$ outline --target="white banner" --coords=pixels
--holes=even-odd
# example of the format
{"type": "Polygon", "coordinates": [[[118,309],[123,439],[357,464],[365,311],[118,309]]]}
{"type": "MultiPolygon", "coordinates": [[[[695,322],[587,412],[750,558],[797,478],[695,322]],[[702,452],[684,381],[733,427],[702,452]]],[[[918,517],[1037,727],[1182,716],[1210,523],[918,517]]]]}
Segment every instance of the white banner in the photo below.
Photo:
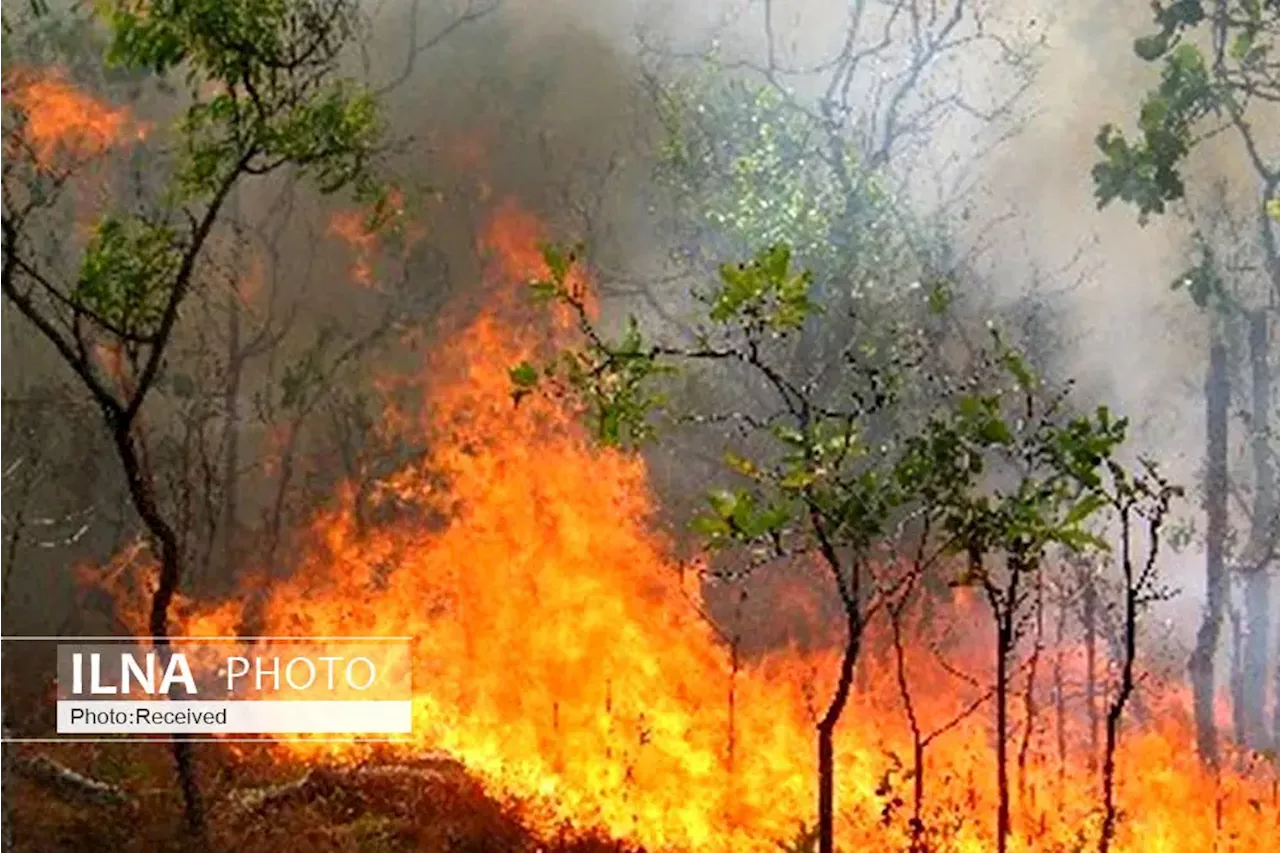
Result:
{"type": "Polygon", "coordinates": [[[296,701],[245,700],[223,701],[89,701],[57,700],[57,731],[59,735],[136,734],[176,735],[185,734],[312,734],[369,735],[408,734],[412,732],[412,701],[296,701]]]}

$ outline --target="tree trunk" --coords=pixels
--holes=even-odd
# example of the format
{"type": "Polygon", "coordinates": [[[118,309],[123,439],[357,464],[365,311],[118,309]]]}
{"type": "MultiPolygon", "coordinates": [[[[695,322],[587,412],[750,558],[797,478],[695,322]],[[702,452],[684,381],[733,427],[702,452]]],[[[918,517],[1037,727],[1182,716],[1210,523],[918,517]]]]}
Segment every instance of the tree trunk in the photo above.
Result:
{"type": "Polygon", "coordinates": [[[1264,714],[1268,693],[1268,660],[1270,651],[1271,601],[1270,564],[1277,531],[1275,482],[1269,438],[1271,403],[1271,379],[1269,367],[1269,324],[1266,312],[1258,309],[1249,315],[1249,348],[1252,386],[1251,415],[1251,453],[1254,471],[1254,497],[1250,538],[1250,557],[1240,569],[1245,573],[1245,599],[1243,669],[1242,673],[1244,742],[1249,747],[1262,750],[1270,746],[1264,714]]]}
{"type": "Polygon", "coordinates": [[[1244,649],[1245,645],[1243,620],[1239,610],[1235,605],[1234,584],[1228,582],[1226,591],[1227,597],[1225,608],[1230,629],[1229,636],[1228,677],[1229,693],[1231,701],[1232,725],[1236,741],[1242,744],[1247,741],[1248,736],[1245,718],[1246,694],[1244,679],[1244,649]]]}
{"type": "Polygon", "coordinates": [[[1226,349],[1220,334],[1216,332],[1210,348],[1209,367],[1205,390],[1206,406],[1206,473],[1205,496],[1206,524],[1206,602],[1189,667],[1193,688],[1197,746],[1201,759],[1210,766],[1216,766],[1218,760],[1216,727],[1214,718],[1215,662],[1223,614],[1225,586],[1224,550],[1227,533],[1228,476],[1227,472],[1229,385],[1226,349]]]}
{"type": "Polygon", "coordinates": [[[1103,795],[1104,817],[1098,849],[1100,853],[1109,853],[1115,832],[1118,815],[1115,800],[1115,761],[1119,740],[1119,729],[1126,705],[1135,687],[1134,673],[1138,624],[1139,589],[1136,583],[1131,548],[1130,512],[1127,508],[1121,510],[1121,566],[1125,584],[1124,603],[1123,648],[1121,656],[1121,675],[1117,693],[1108,709],[1106,721],[1106,741],[1103,764],[1103,795]]]}
{"type": "MultiPolygon", "coordinates": [[[[162,668],[166,668],[169,660],[168,611],[179,586],[182,574],[182,556],[177,536],[172,527],[163,517],[157,504],[155,485],[149,470],[142,464],[134,441],[132,420],[115,418],[108,412],[108,419],[112,422],[115,444],[124,469],[133,504],[152,537],[159,560],[159,575],[150,613],[149,626],[162,668]]],[[[188,846],[194,852],[208,849],[205,813],[196,778],[191,748],[188,742],[173,741],[172,748],[184,802],[185,817],[190,835],[188,846]]]]}
{"type": "Polygon", "coordinates": [[[998,799],[997,822],[997,853],[1006,853],[1011,830],[1010,795],[1008,773],[1008,665],[1013,643],[1012,617],[1006,619],[998,615],[996,677],[995,693],[996,705],[996,750],[998,799]]]}
{"type": "Polygon", "coordinates": [[[1087,760],[1088,769],[1092,772],[1096,769],[1096,763],[1099,750],[1099,712],[1096,695],[1097,673],[1096,666],[1097,660],[1096,649],[1097,645],[1096,590],[1091,572],[1087,577],[1083,593],[1083,618],[1086,672],[1085,696],[1089,726],[1089,752],[1087,760]]]}
{"type": "Polygon", "coordinates": [[[838,678],[834,694],[826,712],[818,725],[818,831],[819,853],[834,853],[834,820],[835,816],[834,799],[835,787],[834,732],[850,696],[858,655],[860,650],[861,628],[860,601],[846,602],[847,635],[838,678]]]}

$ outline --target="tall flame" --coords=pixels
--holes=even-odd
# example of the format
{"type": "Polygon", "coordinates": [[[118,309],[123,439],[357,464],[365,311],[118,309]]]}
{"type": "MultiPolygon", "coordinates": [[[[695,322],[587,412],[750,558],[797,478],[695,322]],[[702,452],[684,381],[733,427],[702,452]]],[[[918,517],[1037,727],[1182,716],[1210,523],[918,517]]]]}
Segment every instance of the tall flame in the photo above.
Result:
{"type": "MultiPolygon", "coordinates": [[[[267,588],[261,634],[416,636],[415,737],[422,747],[448,749],[496,795],[521,797],[538,829],[600,829],[653,850],[771,851],[814,812],[813,715],[821,712],[833,661],[827,652],[784,647],[740,665],[700,613],[700,592],[683,581],[670,543],[659,533],[643,460],[592,444],[566,406],[535,396],[513,405],[508,369],[568,331],[563,321],[548,331],[522,297],[522,282],[541,272],[538,221],[512,204],[499,205],[480,243],[491,256],[488,304],[430,357],[423,371],[427,400],[418,422],[432,453],[383,482],[382,488],[421,510],[414,521],[358,524],[354,488],[312,525],[313,543],[295,574],[267,588]]],[[[1127,731],[1120,764],[1121,850],[1148,851],[1255,849],[1275,832],[1278,809],[1273,791],[1239,774],[1212,779],[1194,763],[1185,718],[1171,710],[1146,729],[1127,731]]],[[[973,693],[940,665],[932,646],[910,643],[906,659],[922,731],[948,727],[929,745],[925,820],[939,838],[935,849],[990,851],[995,797],[987,708],[963,715],[973,693]]],[[[902,849],[908,838],[911,752],[892,659],[873,655],[864,662],[859,691],[838,732],[839,832],[846,850],[902,849]]],[[[1098,826],[1096,774],[1072,763],[1060,768],[1038,732],[1015,807],[1015,849],[1065,849],[1098,826]]],[[[186,634],[231,633],[243,615],[239,601],[206,606],[186,602],[181,629],[186,634]]],[[[278,747],[302,758],[343,760],[362,746],[291,742],[278,747]]],[[[923,618],[910,627],[917,636],[929,627],[923,618]]]]}

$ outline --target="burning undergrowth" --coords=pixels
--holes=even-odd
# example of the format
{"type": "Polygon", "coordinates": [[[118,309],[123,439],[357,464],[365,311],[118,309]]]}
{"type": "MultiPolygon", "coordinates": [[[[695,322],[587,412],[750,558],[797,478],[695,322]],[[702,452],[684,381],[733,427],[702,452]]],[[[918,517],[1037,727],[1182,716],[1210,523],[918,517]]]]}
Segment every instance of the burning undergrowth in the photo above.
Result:
{"type": "MultiPolygon", "coordinates": [[[[569,339],[571,320],[531,309],[524,285],[541,272],[542,225],[512,201],[497,205],[478,243],[488,263],[484,306],[450,326],[416,375],[397,379],[420,387],[424,402],[417,411],[389,410],[381,428],[418,431],[429,453],[380,481],[372,493],[398,510],[373,524],[355,510],[355,483],[338,494],[334,508],[314,518],[292,575],[246,586],[253,594],[221,602],[181,601],[175,633],[212,636],[244,629],[267,635],[415,636],[415,745],[372,755],[368,746],[292,742],[275,746],[275,758],[296,767],[337,768],[403,762],[429,750],[449,754],[493,799],[520,802],[521,822],[539,838],[597,834],[654,850],[769,850],[794,835],[814,801],[813,725],[830,684],[834,654],[789,644],[741,659],[703,614],[704,594],[697,571],[682,571],[672,542],[660,532],[642,458],[593,444],[570,406],[537,394],[513,402],[509,368],[569,339]]],[[[839,827],[846,849],[889,849],[909,845],[914,765],[902,695],[911,691],[916,725],[927,738],[924,821],[933,849],[988,850],[995,793],[987,711],[990,651],[967,630],[951,634],[936,626],[980,624],[980,602],[954,592],[909,615],[897,646],[885,625],[874,626],[853,702],[838,732],[839,827]]],[[[1121,848],[1141,850],[1246,849],[1275,830],[1278,808],[1273,785],[1242,771],[1211,778],[1196,764],[1176,685],[1162,691],[1146,683],[1140,726],[1128,731],[1120,755],[1121,848]]],[[[1078,700],[1062,696],[1065,684],[1080,684],[1080,657],[1037,647],[1037,658],[1019,671],[1027,690],[1017,760],[1016,849],[1073,849],[1098,832],[1097,774],[1079,747],[1089,741],[1078,700]]],[[[791,601],[790,614],[818,611],[790,587],[775,602],[791,601]]],[[[136,580],[143,565],[108,574],[117,582],[136,580]]],[[[135,585],[123,608],[145,603],[135,585]]]]}

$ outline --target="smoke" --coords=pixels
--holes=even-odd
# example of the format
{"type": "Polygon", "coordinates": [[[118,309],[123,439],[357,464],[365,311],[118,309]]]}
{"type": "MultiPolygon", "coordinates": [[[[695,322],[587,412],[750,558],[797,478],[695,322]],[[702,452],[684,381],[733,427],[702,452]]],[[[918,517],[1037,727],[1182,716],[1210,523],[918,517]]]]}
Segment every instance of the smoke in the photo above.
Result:
{"type": "MultiPolygon", "coordinates": [[[[966,106],[925,127],[891,166],[904,174],[907,197],[920,216],[946,215],[954,248],[993,314],[1030,300],[1050,307],[1064,348],[1059,374],[1077,378],[1083,403],[1105,402],[1134,419],[1134,446],[1161,460],[1174,478],[1190,483],[1199,465],[1202,424],[1199,394],[1204,318],[1168,284],[1187,266],[1186,225],[1171,216],[1140,227],[1131,209],[1118,204],[1099,213],[1093,199],[1090,169],[1097,157],[1094,136],[1103,122],[1127,123],[1156,73],[1132,54],[1132,39],[1148,25],[1149,9],[1101,2],[1064,6],[1039,0],[966,4],[955,37],[968,39],[926,72],[914,97],[961,92],[966,106]],[[1008,110],[995,118],[972,113],[999,106],[1008,110]],[[967,21],[974,12],[983,16],[981,32],[967,21]]],[[[769,59],[765,32],[771,32],[778,66],[818,68],[838,53],[848,28],[849,4],[817,1],[697,3],[506,2],[497,12],[460,29],[420,58],[410,78],[387,98],[397,128],[423,141],[407,151],[413,173],[445,192],[431,230],[439,235],[480,196],[514,192],[572,237],[590,237],[594,262],[637,279],[655,273],[667,249],[645,214],[643,199],[658,132],[639,76],[658,47],[666,56],[665,71],[714,45],[726,64],[765,65],[769,59]],[[462,164],[448,156],[462,138],[480,158],[462,164]]],[[[373,80],[400,73],[407,5],[379,9],[373,80]]],[[[869,108],[878,80],[908,70],[916,49],[909,43],[885,52],[881,64],[858,70],[847,96],[855,108],[869,108]]],[[[872,46],[888,23],[890,4],[868,4],[859,42],[872,46]]],[[[817,73],[787,77],[802,99],[817,100],[826,77],[817,73]]],[[[642,301],[623,297],[613,301],[618,311],[649,312],[642,301]]],[[[454,13],[441,9],[441,29],[454,13]]]]}

